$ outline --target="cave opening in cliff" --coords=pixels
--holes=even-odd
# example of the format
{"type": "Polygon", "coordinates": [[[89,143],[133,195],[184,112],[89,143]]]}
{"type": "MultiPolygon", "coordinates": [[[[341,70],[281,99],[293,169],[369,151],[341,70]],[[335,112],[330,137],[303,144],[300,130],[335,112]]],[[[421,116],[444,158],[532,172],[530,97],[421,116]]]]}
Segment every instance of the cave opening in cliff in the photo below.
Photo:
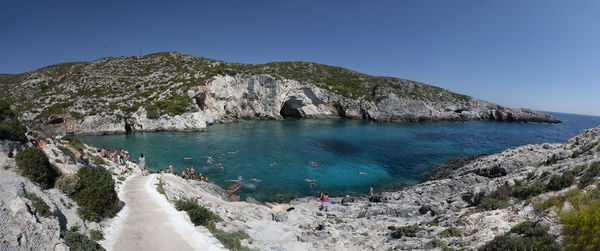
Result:
{"type": "Polygon", "coordinates": [[[130,133],[132,132],[132,128],[130,124],[125,124],[125,131],[126,133],[130,133]]]}
{"type": "Polygon", "coordinates": [[[301,101],[293,99],[292,99],[285,101],[280,111],[280,115],[285,118],[290,117],[298,117],[296,118],[302,117],[300,112],[299,109],[302,105],[301,101]]]}

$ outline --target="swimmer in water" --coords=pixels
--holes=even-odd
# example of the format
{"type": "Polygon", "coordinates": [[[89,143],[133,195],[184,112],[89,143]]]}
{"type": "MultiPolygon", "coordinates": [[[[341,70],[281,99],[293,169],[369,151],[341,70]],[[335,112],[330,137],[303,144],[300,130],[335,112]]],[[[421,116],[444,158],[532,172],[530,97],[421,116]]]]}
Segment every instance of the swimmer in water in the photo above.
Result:
{"type": "Polygon", "coordinates": [[[190,157],[185,157],[182,159],[186,160],[193,159],[190,157]]]}
{"type": "Polygon", "coordinates": [[[304,180],[305,182],[309,182],[311,187],[312,188],[316,186],[316,180],[312,180],[305,178],[304,180]]]}
{"type": "Polygon", "coordinates": [[[255,182],[261,182],[262,180],[257,179],[253,177],[252,177],[249,179],[255,182]]]}
{"type": "Polygon", "coordinates": [[[278,164],[274,161],[269,165],[271,166],[275,166],[278,164]]]}
{"type": "Polygon", "coordinates": [[[361,175],[367,175],[367,172],[361,171],[359,169],[358,174],[361,175]]]}
{"type": "Polygon", "coordinates": [[[233,182],[240,183],[242,180],[242,176],[238,176],[238,179],[230,179],[224,181],[233,182]]]}
{"type": "Polygon", "coordinates": [[[314,167],[316,167],[320,164],[318,162],[314,161],[312,161],[312,166],[314,167]]]}

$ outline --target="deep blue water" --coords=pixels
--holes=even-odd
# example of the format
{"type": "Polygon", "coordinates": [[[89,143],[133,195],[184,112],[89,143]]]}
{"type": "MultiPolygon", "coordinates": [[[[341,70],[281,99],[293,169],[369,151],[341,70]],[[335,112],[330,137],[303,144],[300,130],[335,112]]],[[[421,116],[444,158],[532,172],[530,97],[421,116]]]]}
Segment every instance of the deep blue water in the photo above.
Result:
{"type": "Polygon", "coordinates": [[[129,151],[135,160],[143,152],[151,170],[164,169],[171,163],[179,173],[186,167],[193,166],[215,183],[225,188],[234,183],[225,180],[242,177],[242,197],[250,196],[260,201],[282,200],[291,197],[315,195],[317,190],[323,190],[333,196],[368,193],[370,187],[376,189],[398,184],[413,184],[423,181],[434,168],[456,157],[463,157],[486,153],[496,153],[515,146],[547,142],[561,143],[576,135],[582,130],[600,125],[600,117],[555,113],[550,113],[564,123],[556,125],[477,121],[462,123],[401,123],[335,119],[289,119],[281,121],[267,120],[251,120],[225,125],[221,124],[208,127],[208,132],[191,133],[173,132],[139,133],[102,136],[80,136],[84,142],[99,147],[103,146],[124,148],[129,151]],[[304,178],[316,180],[316,187],[312,187],[304,178]],[[259,182],[249,181],[252,176],[263,181],[259,182]],[[312,167],[311,161],[319,162],[318,167],[312,167]],[[207,163],[207,156],[212,156],[213,162],[207,163]],[[367,175],[359,175],[357,171],[364,171],[367,175]],[[223,171],[218,166],[218,162],[223,164],[223,171]]]}

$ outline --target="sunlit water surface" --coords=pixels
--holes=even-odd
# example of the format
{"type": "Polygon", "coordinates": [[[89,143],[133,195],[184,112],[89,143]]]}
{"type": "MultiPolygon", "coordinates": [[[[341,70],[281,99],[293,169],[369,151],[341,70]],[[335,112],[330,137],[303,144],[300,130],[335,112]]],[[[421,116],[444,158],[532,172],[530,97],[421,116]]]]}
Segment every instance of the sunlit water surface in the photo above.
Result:
{"type": "Polygon", "coordinates": [[[600,125],[600,117],[595,117],[558,113],[550,113],[564,123],[556,125],[477,121],[462,123],[385,123],[357,120],[329,119],[289,119],[280,121],[268,120],[244,120],[234,124],[208,126],[208,132],[189,133],[177,132],[137,133],[116,135],[79,137],[85,142],[98,147],[123,148],[129,151],[134,159],[142,152],[147,158],[147,164],[151,170],[165,169],[171,163],[180,174],[183,168],[192,166],[219,186],[226,188],[235,183],[225,180],[242,178],[241,184],[244,188],[238,193],[244,198],[249,196],[260,201],[280,201],[300,196],[315,195],[318,190],[326,191],[333,196],[353,195],[368,193],[371,187],[378,189],[400,184],[413,184],[423,181],[434,168],[456,157],[463,157],[486,153],[496,153],[511,147],[527,144],[564,142],[584,129],[600,125]],[[305,179],[315,180],[316,187],[312,187],[305,179]],[[250,181],[251,176],[261,181],[250,181]],[[312,161],[320,163],[315,168],[312,161]],[[212,155],[212,163],[206,160],[212,155]],[[359,170],[367,175],[358,175],[359,170]],[[221,162],[224,169],[218,167],[221,162]]]}

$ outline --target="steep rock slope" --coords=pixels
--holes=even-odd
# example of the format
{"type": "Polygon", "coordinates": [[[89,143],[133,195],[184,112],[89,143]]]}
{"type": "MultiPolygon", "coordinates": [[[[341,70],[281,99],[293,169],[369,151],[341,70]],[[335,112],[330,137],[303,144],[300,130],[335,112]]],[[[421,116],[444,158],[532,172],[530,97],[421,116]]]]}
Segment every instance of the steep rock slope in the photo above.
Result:
{"type": "Polygon", "coordinates": [[[90,62],[67,63],[50,66],[22,74],[0,74],[0,87],[2,98],[9,100],[24,122],[31,126],[51,133],[64,131],[77,134],[121,133],[128,131],[187,130],[204,130],[207,124],[239,118],[269,118],[296,117],[329,118],[337,117],[367,119],[382,121],[445,121],[490,120],[524,122],[559,123],[556,119],[546,114],[526,109],[511,109],[422,83],[397,78],[372,76],[337,67],[305,62],[278,62],[259,65],[234,64],[171,52],[153,54],[142,57],[105,58],[90,62]]]}

